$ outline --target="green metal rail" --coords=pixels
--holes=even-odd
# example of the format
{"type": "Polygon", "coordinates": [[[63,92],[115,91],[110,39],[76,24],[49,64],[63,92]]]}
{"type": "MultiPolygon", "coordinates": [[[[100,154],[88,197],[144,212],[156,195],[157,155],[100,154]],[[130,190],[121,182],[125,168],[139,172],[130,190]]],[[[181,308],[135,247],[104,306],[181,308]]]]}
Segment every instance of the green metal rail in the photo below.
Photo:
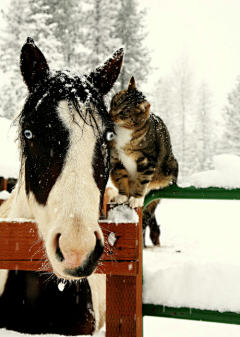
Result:
{"type": "Polygon", "coordinates": [[[157,199],[164,199],[168,198],[177,199],[204,199],[227,200],[240,200],[240,189],[228,189],[213,187],[205,188],[201,188],[189,187],[183,188],[176,185],[172,185],[167,188],[157,190],[153,190],[148,193],[145,198],[144,202],[144,206],[143,210],[145,210],[146,206],[153,201],[157,199]]]}
{"type": "MultiPolygon", "coordinates": [[[[147,304],[143,304],[143,316],[148,316],[183,319],[204,321],[209,322],[223,323],[236,324],[240,325],[240,313],[226,312],[213,311],[209,310],[205,310],[186,308],[180,308],[168,307],[160,305],[147,304]]],[[[222,188],[217,188],[213,187],[207,188],[198,188],[192,187],[182,188],[175,185],[170,186],[170,187],[158,190],[150,191],[146,196],[144,202],[144,211],[148,204],[157,199],[195,199],[218,200],[240,200],[240,189],[233,189],[229,190],[222,188]]]]}
{"type": "Polygon", "coordinates": [[[173,318],[189,320],[203,321],[210,322],[221,323],[236,324],[240,325],[240,314],[231,312],[221,312],[217,311],[205,310],[186,308],[181,308],[167,307],[159,305],[147,304],[143,304],[143,316],[150,316],[166,318],[173,318]]]}

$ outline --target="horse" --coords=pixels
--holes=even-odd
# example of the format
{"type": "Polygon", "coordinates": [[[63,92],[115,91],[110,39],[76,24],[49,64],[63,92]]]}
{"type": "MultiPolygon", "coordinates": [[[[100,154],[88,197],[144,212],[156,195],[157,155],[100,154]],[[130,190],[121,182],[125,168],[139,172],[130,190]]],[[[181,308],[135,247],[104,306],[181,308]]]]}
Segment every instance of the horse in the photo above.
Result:
{"type": "Polygon", "coordinates": [[[53,274],[19,271],[0,270],[0,327],[18,331],[24,333],[56,333],[69,335],[92,334],[100,330],[105,320],[105,302],[106,280],[105,275],[93,274],[104,249],[103,234],[98,222],[106,185],[109,175],[109,142],[113,136],[113,123],[108,113],[104,97],[111,89],[119,76],[123,60],[123,48],[119,49],[101,65],[87,75],[67,70],[51,71],[44,55],[32,39],[28,38],[21,51],[20,58],[20,70],[29,92],[22,110],[16,120],[18,127],[18,136],[21,164],[18,183],[11,196],[0,208],[0,218],[12,219],[19,218],[34,219],[38,226],[39,236],[43,239],[47,257],[52,268],[53,274]],[[61,292],[58,288],[58,281],[67,280],[66,288],[61,292]]]}

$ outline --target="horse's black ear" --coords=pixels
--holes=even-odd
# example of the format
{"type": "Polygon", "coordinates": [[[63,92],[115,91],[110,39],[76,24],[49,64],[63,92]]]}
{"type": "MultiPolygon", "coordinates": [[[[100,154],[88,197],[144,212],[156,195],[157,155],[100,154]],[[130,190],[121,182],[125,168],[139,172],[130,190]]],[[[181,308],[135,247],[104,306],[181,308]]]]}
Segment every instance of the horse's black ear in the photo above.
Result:
{"type": "Polygon", "coordinates": [[[102,65],[98,67],[95,71],[90,73],[87,78],[100,92],[102,95],[106,95],[111,89],[116,81],[120,73],[121,68],[123,61],[123,56],[124,52],[123,48],[120,48],[113,54],[111,58],[110,58],[102,65]]]}
{"type": "Polygon", "coordinates": [[[49,73],[49,68],[46,60],[44,56],[38,47],[37,47],[32,39],[28,37],[26,42],[23,46],[21,51],[20,60],[20,67],[23,78],[28,87],[29,91],[31,92],[36,84],[39,83],[47,77],[49,73]]]}

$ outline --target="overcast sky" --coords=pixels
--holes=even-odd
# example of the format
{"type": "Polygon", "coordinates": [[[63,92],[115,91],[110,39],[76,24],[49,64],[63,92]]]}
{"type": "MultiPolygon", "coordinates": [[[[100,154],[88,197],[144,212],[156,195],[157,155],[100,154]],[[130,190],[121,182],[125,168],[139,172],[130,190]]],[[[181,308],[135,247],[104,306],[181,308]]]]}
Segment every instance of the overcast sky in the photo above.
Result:
{"type": "Polygon", "coordinates": [[[188,57],[197,81],[205,80],[208,84],[214,96],[219,107],[227,100],[227,94],[235,87],[236,79],[240,74],[240,0],[138,0],[142,5],[148,8],[147,25],[149,32],[147,44],[153,52],[151,53],[153,65],[159,68],[151,78],[150,86],[159,76],[169,73],[176,62],[183,54],[188,57]]]}
{"type": "MultiPolygon", "coordinates": [[[[148,14],[146,18],[146,28],[149,32],[147,40],[147,45],[151,51],[152,65],[158,68],[149,78],[148,85],[148,92],[153,86],[157,79],[161,76],[169,73],[179,58],[183,55],[188,57],[197,81],[205,80],[208,84],[214,96],[219,108],[226,102],[227,94],[235,87],[236,79],[240,74],[240,0],[138,0],[140,5],[148,8],[148,14]]],[[[0,9],[6,6],[11,0],[0,0],[0,9]]]]}

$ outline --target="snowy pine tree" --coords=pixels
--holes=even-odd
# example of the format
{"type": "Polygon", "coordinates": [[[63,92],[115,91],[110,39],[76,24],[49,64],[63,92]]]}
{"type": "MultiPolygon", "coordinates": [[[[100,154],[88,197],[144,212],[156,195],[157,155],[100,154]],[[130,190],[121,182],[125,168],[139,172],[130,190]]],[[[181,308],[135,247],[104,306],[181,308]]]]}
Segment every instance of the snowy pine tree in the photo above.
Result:
{"type": "Polygon", "coordinates": [[[117,3],[110,0],[87,0],[87,9],[85,12],[85,19],[84,24],[86,32],[85,46],[88,50],[87,51],[88,55],[86,59],[88,70],[93,70],[96,66],[103,62],[106,57],[111,54],[117,49],[121,47],[120,40],[116,37],[114,37],[114,23],[117,11],[118,5],[118,1],[117,3]]]}
{"type": "MultiPolygon", "coordinates": [[[[81,4],[78,0],[61,0],[57,1],[53,0],[43,0],[44,4],[48,8],[43,11],[48,13],[49,17],[48,22],[49,25],[53,25],[53,33],[55,38],[58,42],[58,53],[63,56],[63,64],[65,68],[77,69],[81,69],[81,64],[84,64],[86,57],[85,47],[83,45],[83,41],[85,41],[84,27],[83,23],[84,19],[84,15],[81,4]]],[[[33,0],[37,5],[40,2],[33,0]]]]}
{"type": "Polygon", "coordinates": [[[146,10],[139,11],[137,1],[133,0],[120,0],[116,8],[116,17],[114,25],[114,37],[120,40],[125,49],[124,63],[124,67],[122,68],[120,80],[120,90],[125,89],[131,76],[134,76],[138,84],[146,82],[148,73],[151,71],[149,51],[144,42],[147,35],[144,22],[145,22],[146,10]]]}
{"type": "Polygon", "coordinates": [[[223,138],[221,149],[223,153],[229,153],[234,154],[240,156],[240,77],[237,78],[237,84],[235,88],[228,96],[228,103],[224,110],[224,116],[226,123],[225,132],[223,138]]]}
{"type": "Polygon", "coordinates": [[[58,40],[56,36],[55,32],[58,26],[58,24],[50,12],[50,1],[42,0],[34,1],[36,0],[29,0],[30,18],[30,24],[28,28],[31,33],[31,36],[35,42],[44,52],[51,68],[60,68],[64,66],[64,62],[63,55],[60,51],[61,44],[58,40]]]}
{"type": "Polygon", "coordinates": [[[191,137],[194,125],[194,93],[195,95],[194,78],[193,73],[187,57],[183,56],[177,62],[173,69],[170,81],[171,85],[172,97],[172,104],[174,112],[175,128],[174,132],[175,136],[174,138],[176,150],[176,155],[181,169],[179,178],[184,180],[188,178],[190,168],[192,164],[192,158],[191,149],[193,145],[192,139],[191,137]]]}
{"type": "MultiPolygon", "coordinates": [[[[198,88],[195,83],[193,73],[189,64],[187,58],[183,57],[178,61],[171,74],[162,78],[157,82],[156,86],[153,111],[163,119],[169,130],[174,153],[179,163],[180,170],[179,181],[187,181],[190,175],[196,172],[205,171],[213,168],[213,156],[224,151],[219,151],[220,135],[220,123],[214,115],[214,102],[213,97],[206,83],[204,81],[198,88]]],[[[238,91],[239,117],[240,113],[240,83],[238,91]]],[[[240,117],[239,119],[239,128],[240,126],[240,117]]]]}
{"type": "Polygon", "coordinates": [[[23,27],[26,19],[28,19],[30,13],[28,0],[12,0],[7,12],[2,13],[3,19],[7,21],[7,26],[1,34],[0,49],[0,62],[1,70],[4,74],[4,84],[0,87],[1,97],[0,103],[3,116],[10,118],[19,110],[24,97],[27,93],[26,88],[22,81],[19,68],[19,57],[21,46],[27,37],[27,33],[23,27]]]}
{"type": "Polygon", "coordinates": [[[55,69],[63,67],[88,71],[93,69],[114,51],[124,45],[125,49],[125,58],[122,76],[120,77],[121,85],[116,86],[116,91],[126,87],[131,76],[134,75],[138,84],[145,81],[148,73],[150,60],[148,51],[144,44],[144,39],[146,35],[144,31],[144,17],[146,13],[137,9],[137,2],[133,0],[122,0],[116,3],[109,0],[84,0],[80,2],[76,0],[11,0],[9,10],[4,13],[4,19],[7,24],[5,32],[1,35],[0,42],[1,46],[0,59],[0,66],[5,75],[6,80],[1,89],[1,108],[5,116],[11,117],[17,113],[22,104],[27,92],[20,75],[19,66],[19,57],[21,48],[29,35],[44,52],[51,68],[55,69]]]}
{"type": "Polygon", "coordinates": [[[196,99],[196,105],[195,110],[196,117],[194,129],[193,134],[195,147],[194,145],[193,157],[194,167],[195,172],[208,170],[212,168],[213,162],[212,158],[215,152],[215,148],[216,144],[215,142],[216,138],[216,133],[215,124],[211,115],[213,106],[212,97],[211,93],[206,83],[202,82],[197,92],[196,99]]]}
{"type": "Polygon", "coordinates": [[[36,2],[32,0],[12,0],[8,10],[4,15],[4,19],[7,21],[7,25],[1,37],[1,47],[0,62],[1,68],[4,73],[5,79],[4,84],[1,88],[1,108],[3,112],[3,115],[10,118],[18,113],[27,94],[26,86],[23,83],[19,68],[20,54],[21,49],[28,36],[29,36],[43,49],[46,56],[52,63],[58,65],[58,66],[63,64],[61,56],[58,52],[59,44],[53,33],[55,26],[54,24],[49,24],[50,15],[46,13],[48,8],[42,0],[36,2]]]}
{"type": "Polygon", "coordinates": [[[162,118],[168,129],[171,137],[171,141],[173,146],[173,150],[174,154],[178,148],[178,133],[176,132],[176,128],[177,114],[174,103],[173,91],[172,89],[170,77],[166,76],[167,77],[159,79],[155,86],[155,90],[153,99],[152,110],[155,114],[162,118]]]}
{"type": "Polygon", "coordinates": [[[217,152],[216,148],[218,141],[217,131],[218,123],[214,121],[212,116],[213,102],[212,96],[207,86],[204,82],[197,89],[195,84],[193,72],[189,64],[188,58],[184,56],[178,60],[170,75],[165,76],[158,81],[156,85],[154,104],[154,113],[158,114],[165,122],[169,130],[173,148],[173,152],[178,160],[180,168],[179,181],[186,181],[191,174],[197,172],[206,170],[212,168],[212,157],[217,152]]]}

